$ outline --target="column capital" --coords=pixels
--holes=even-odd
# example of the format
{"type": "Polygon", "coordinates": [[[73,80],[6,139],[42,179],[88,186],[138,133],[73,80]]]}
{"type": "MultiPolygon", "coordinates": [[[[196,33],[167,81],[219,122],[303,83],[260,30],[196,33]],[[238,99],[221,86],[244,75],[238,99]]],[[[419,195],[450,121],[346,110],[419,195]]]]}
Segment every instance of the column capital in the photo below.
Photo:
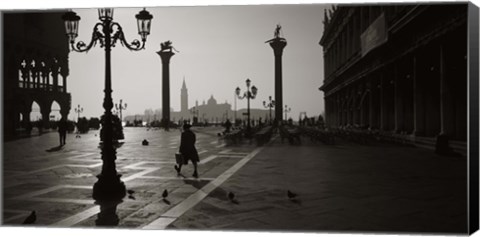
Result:
{"type": "Polygon", "coordinates": [[[286,47],[287,43],[286,39],[282,38],[275,38],[265,42],[267,43],[271,46],[274,51],[274,55],[277,56],[282,56],[283,52],[283,49],[286,47]]]}
{"type": "Polygon", "coordinates": [[[175,56],[175,53],[170,51],[158,51],[157,54],[160,55],[161,59],[163,64],[168,64],[170,63],[170,59],[174,54],[175,56]]]}

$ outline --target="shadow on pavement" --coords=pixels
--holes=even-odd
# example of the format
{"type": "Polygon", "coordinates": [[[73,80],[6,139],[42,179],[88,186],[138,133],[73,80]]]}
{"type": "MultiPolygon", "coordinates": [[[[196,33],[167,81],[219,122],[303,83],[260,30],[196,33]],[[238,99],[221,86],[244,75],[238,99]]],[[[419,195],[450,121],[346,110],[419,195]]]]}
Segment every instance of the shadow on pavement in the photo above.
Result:
{"type": "Polygon", "coordinates": [[[203,180],[184,180],[184,183],[187,184],[191,185],[196,188],[199,189],[203,188],[208,182],[209,184],[209,181],[203,180]]]}
{"type": "Polygon", "coordinates": [[[54,152],[62,150],[63,146],[62,145],[58,145],[60,146],[53,147],[49,149],[46,150],[46,152],[54,152]]]}

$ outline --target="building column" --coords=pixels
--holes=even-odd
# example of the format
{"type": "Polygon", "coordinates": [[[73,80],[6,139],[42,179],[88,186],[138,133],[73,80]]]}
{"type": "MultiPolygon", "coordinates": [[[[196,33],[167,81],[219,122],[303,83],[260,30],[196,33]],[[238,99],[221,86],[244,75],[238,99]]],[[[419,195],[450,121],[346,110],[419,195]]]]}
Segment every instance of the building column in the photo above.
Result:
{"type": "Polygon", "coordinates": [[[356,87],[354,87],[353,91],[352,95],[353,94],[352,111],[352,125],[358,125],[358,113],[357,115],[358,109],[357,102],[358,92],[358,88],[356,87]]]}
{"type": "Polygon", "coordinates": [[[46,105],[44,105],[40,107],[42,116],[43,129],[44,128],[48,129],[50,127],[49,124],[49,116],[51,112],[51,108],[50,108],[46,105]]]}
{"type": "MultiPolygon", "coordinates": [[[[402,80],[404,76],[399,76],[398,73],[399,72],[397,63],[394,63],[393,76],[394,74],[394,103],[395,123],[395,127],[394,129],[396,133],[401,133],[404,129],[404,121],[405,117],[404,113],[403,94],[403,80],[402,80]]],[[[408,74],[405,76],[409,77],[412,76],[408,74]]]]}
{"type": "MultiPolygon", "coordinates": [[[[325,124],[328,126],[330,123],[331,109],[330,102],[330,98],[328,97],[324,97],[324,102],[325,106],[324,111],[325,109],[325,124]]],[[[299,119],[301,119],[300,117],[299,119]]],[[[300,123],[300,120],[299,121],[300,123]]]]}
{"type": "Polygon", "coordinates": [[[374,100],[375,86],[373,81],[371,77],[370,79],[369,84],[369,89],[370,91],[368,99],[369,107],[369,113],[368,118],[369,124],[369,128],[374,128],[374,118],[375,114],[374,105],[374,100]]]}
{"type": "Polygon", "coordinates": [[[440,82],[440,125],[441,123],[440,135],[453,135],[455,122],[453,118],[453,100],[450,87],[448,84],[445,67],[445,53],[444,46],[442,43],[440,46],[440,60],[439,64],[440,82]]]}
{"type": "Polygon", "coordinates": [[[387,102],[388,101],[386,97],[391,96],[387,93],[386,89],[388,84],[384,82],[385,78],[384,71],[381,71],[379,75],[380,79],[380,125],[380,129],[384,131],[387,130],[388,124],[388,120],[387,122],[388,117],[387,102]]]}
{"type": "Polygon", "coordinates": [[[423,91],[424,93],[423,84],[421,79],[418,74],[417,57],[413,55],[413,91],[414,99],[413,103],[414,107],[414,136],[423,136],[425,133],[425,126],[424,121],[425,117],[424,98],[423,91]]]}
{"type": "Polygon", "coordinates": [[[58,91],[58,83],[59,67],[58,62],[54,62],[51,67],[51,70],[53,82],[53,91],[56,92],[58,91]]]}

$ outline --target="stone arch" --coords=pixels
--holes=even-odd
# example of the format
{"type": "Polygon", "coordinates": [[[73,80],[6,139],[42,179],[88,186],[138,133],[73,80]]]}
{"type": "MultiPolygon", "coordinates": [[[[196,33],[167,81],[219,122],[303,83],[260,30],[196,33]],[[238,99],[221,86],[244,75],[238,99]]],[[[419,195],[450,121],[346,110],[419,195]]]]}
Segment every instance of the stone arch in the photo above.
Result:
{"type": "Polygon", "coordinates": [[[60,120],[62,116],[61,113],[61,107],[60,103],[55,100],[54,99],[51,103],[50,110],[49,120],[52,121],[56,121],[60,120]]]}
{"type": "Polygon", "coordinates": [[[30,106],[30,110],[29,119],[31,121],[37,121],[42,119],[42,116],[40,103],[39,103],[35,100],[33,100],[30,106]]]}

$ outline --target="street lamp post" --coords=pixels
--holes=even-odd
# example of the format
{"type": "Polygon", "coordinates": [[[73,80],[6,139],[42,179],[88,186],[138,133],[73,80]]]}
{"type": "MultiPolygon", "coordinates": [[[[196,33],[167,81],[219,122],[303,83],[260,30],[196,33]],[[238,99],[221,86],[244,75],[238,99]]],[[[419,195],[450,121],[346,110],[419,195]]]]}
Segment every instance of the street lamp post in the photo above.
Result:
{"type": "Polygon", "coordinates": [[[77,124],[79,121],[80,112],[81,114],[83,112],[83,108],[78,105],[77,108],[74,109],[75,113],[77,113],[77,124]]]}
{"type": "Polygon", "coordinates": [[[192,126],[195,122],[195,118],[197,118],[197,122],[199,118],[198,119],[199,115],[199,110],[195,108],[197,107],[193,107],[191,110],[192,115],[193,113],[193,117],[192,126]]]}
{"type": "Polygon", "coordinates": [[[237,96],[235,93],[234,98],[234,124],[236,124],[237,116],[237,100],[236,102],[237,98],[237,96]]]}
{"type": "Polygon", "coordinates": [[[255,99],[258,90],[257,87],[253,86],[250,88],[251,80],[247,78],[246,82],[247,90],[248,91],[244,92],[243,96],[240,96],[240,92],[241,90],[238,86],[236,89],[236,94],[239,99],[242,99],[247,98],[247,127],[246,136],[249,137],[250,137],[251,128],[250,119],[250,99],[255,99]]]}
{"type": "Polygon", "coordinates": [[[285,120],[288,120],[287,113],[289,113],[291,110],[291,108],[286,105],[285,106],[285,110],[284,108],[285,116],[285,120]]]}
{"type": "Polygon", "coordinates": [[[127,108],[127,103],[122,104],[122,100],[121,98],[119,104],[115,104],[115,109],[119,112],[120,118],[121,123],[123,121],[122,118],[122,110],[126,110],[127,108]]]}
{"type": "Polygon", "coordinates": [[[116,151],[113,145],[112,108],[113,108],[111,77],[111,49],[118,40],[124,46],[133,51],[144,50],[146,39],[150,32],[151,20],[153,17],[149,12],[144,9],[136,15],[138,27],[138,32],[141,37],[141,42],[136,39],[129,44],[125,38],[122,28],[118,23],[113,21],[113,8],[104,8],[98,10],[99,18],[100,22],[96,23],[93,28],[93,32],[91,42],[87,44],[82,41],[80,41],[75,44],[75,40],[78,35],[78,26],[80,18],[75,12],[71,11],[64,14],[62,18],[65,23],[66,33],[70,45],[73,51],[80,52],[87,52],[98,43],[105,49],[105,82],[103,106],[105,110],[102,125],[104,132],[103,144],[101,153],[102,165],[102,169],[101,174],[97,175],[98,180],[93,187],[93,198],[98,201],[120,200],[126,195],[126,189],[124,184],[120,179],[121,175],[117,173],[115,161],[116,159],[116,151]]]}
{"type": "Polygon", "coordinates": [[[269,102],[263,101],[263,103],[264,107],[269,109],[269,119],[271,123],[272,119],[272,113],[271,115],[272,108],[276,107],[275,106],[275,102],[276,101],[272,100],[272,96],[269,96],[269,102]]]}

